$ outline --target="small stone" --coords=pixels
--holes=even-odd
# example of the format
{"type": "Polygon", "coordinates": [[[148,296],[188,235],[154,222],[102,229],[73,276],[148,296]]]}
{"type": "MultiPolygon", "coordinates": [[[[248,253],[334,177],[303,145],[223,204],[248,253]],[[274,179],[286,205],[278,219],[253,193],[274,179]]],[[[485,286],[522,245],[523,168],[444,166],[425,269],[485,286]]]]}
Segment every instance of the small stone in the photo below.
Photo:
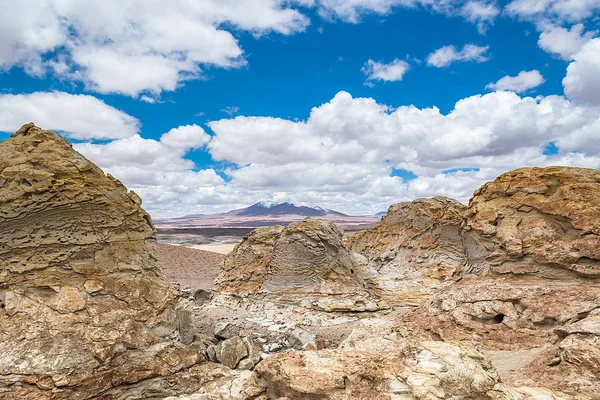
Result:
{"type": "Polygon", "coordinates": [[[215,324],[214,333],[213,333],[216,338],[224,340],[231,338],[239,334],[241,329],[237,326],[228,322],[224,321],[220,321],[215,324]]]}
{"type": "Polygon", "coordinates": [[[85,288],[86,292],[91,294],[99,292],[103,290],[104,286],[102,281],[94,279],[90,279],[85,281],[84,286],[84,290],[85,288]]]}
{"type": "Polygon", "coordinates": [[[239,336],[235,336],[231,338],[224,341],[219,344],[216,350],[216,358],[224,365],[232,369],[236,368],[240,360],[248,356],[248,350],[245,342],[239,336]]]}
{"type": "Polygon", "coordinates": [[[290,347],[297,349],[302,349],[306,345],[316,340],[316,335],[301,328],[297,327],[292,330],[288,333],[287,337],[290,347]]]}

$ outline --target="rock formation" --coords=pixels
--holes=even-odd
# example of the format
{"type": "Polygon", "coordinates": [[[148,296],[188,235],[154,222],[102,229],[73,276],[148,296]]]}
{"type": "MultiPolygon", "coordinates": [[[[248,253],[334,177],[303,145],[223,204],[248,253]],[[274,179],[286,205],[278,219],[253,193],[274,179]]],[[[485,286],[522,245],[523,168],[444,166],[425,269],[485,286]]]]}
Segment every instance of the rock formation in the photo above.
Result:
{"type": "Polygon", "coordinates": [[[489,275],[529,275],[552,280],[573,280],[579,278],[600,278],[600,171],[591,169],[560,167],[522,168],[502,175],[495,180],[484,185],[476,191],[468,207],[463,235],[468,262],[464,274],[489,275]]]}
{"type": "Polygon", "coordinates": [[[385,325],[368,323],[358,329],[336,350],[307,351],[301,352],[294,351],[272,355],[257,366],[258,376],[264,383],[270,399],[283,398],[293,400],[310,399],[339,400],[401,399],[406,400],[429,399],[483,399],[496,400],[547,399],[551,400],[586,399],[585,396],[571,396],[546,389],[526,387],[514,388],[503,383],[494,367],[481,353],[467,346],[436,341],[415,342],[396,335],[385,325]]]}
{"type": "Polygon", "coordinates": [[[154,256],[155,232],[149,216],[140,206],[140,198],[72,149],[70,143],[55,133],[27,124],[7,140],[0,142],[0,299],[0,398],[5,399],[84,399],[99,395],[103,399],[118,399],[134,386],[136,395],[129,398],[145,398],[197,390],[211,378],[189,372],[191,368],[206,369],[203,346],[194,340],[186,307],[180,302],[176,292],[164,278],[154,256]]]}
{"type": "Polygon", "coordinates": [[[297,305],[307,308],[325,311],[374,311],[382,306],[372,294],[366,289],[356,260],[343,244],[342,234],[333,223],[306,218],[303,222],[293,223],[286,227],[279,226],[258,228],[247,235],[244,239],[225,259],[223,272],[217,280],[219,292],[238,296],[265,299],[279,303],[297,305]]]}
{"type": "Polygon", "coordinates": [[[545,384],[557,389],[578,393],[600,393],[600,373],[598,354],[592,350],[599,340],[596,317],[600,304],[600,240],[598,235],[600,220],[600,171],[580,168],[551,167],[547,168],[525,168],[504,174],[476,191],[465,214],[462,235],[467,259],[458,281],[435,294],[428,302],[402,318],[399,324],[416,336],[418,332],[443,340],[459,340],[483,349],[539,352],[539,356],[527,368],[528,374],[513,377],[518,384],[545,384]]]}
{"type": "Polygon", "coordinates": [[[393,304],[416,305],[422,302],[444,282],[451,278],[453,273],[464,263],[465,258],[459,232],[465,206],[455,200],[444,197],[437,197],[429,199],[420,199],[410,202],[404,202],[392,205],[377,226],[353,235],[348,242],[350,248],[366,257],[369,262],[365,269],[365,277],[382,297],[393,304]]]}
{"type": "Polygon", "coordinates": [[[346,248],[335,224],[310,219],[284,227],[259,228],[248,235],[226,258],[213,295],[206,291],[190,297],[198,299],[193,313],[164,277],[155,257],[155,230],[137,195],[73,150],[68,140],[28,123],[0,147],[0,398],[10,400],[100,399],[104,400],[155,399],[177,395],[179,399],[296,400],[396,399],[583,400],[598,398],[600,391],[600,171],[561,167],[520,169],[503,175],[478,190],[467,208],[450,199],[440,197],[393,205],[379,226],[352,236],[346,248]],[[330,347],[310,327],[340,325],[365,317],[363,311],[373,311],[355,329],[330,347]],[[195,338],[191,319],[208,317],[208,311],[225,313],[234,320],[211,324],[208,348],[195,338]],[[261,326],[263,332],[275,330],[286,346],[301,350],[280,351],[282,345],[245,330],[244,317],[261,326]],[[528,355],[523,367],[500,374],[493,363],[512,363],[515,353],[528,355]],[[405,315],[376,313],[389,303],[396,305],[417,306],[405,315]]]}

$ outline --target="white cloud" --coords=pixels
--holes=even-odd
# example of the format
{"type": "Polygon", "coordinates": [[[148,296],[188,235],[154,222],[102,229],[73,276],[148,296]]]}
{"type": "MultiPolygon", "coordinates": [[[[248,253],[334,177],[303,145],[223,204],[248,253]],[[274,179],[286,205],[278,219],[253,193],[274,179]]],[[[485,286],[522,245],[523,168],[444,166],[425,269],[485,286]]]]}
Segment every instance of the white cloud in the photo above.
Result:
{"type": "Polygon", "coordinates": [[[315,5],[319,8],[320,14],[327,18],[337,18],[347,22],[358,23],[364,15],[373,14],[382,15],[386,15],[392,12],[394,8],[415,8],[420,7],[431,12],[440,13],[449,16],[461,16],[473,23],[477,24],[481,31],[485,30],[486,25],[492,23],[495,18],[499,13],[499,9],[495,6],[495,1],[481,0],[473,0],[469,1],[459,0],[446,0],[442,1],[420,0],[316,0],[310,4],[315,5]]]}
{"type": "Polygon", "coordinates": [[[168,132],[162,135],[160,139],[160,142],[172,148],[195,149],[201,148],[209,142],[210,137],[199,125],[194,124],[192,125],[187,125],[172,129],[168,132]]]}
{"type": "MultiPolygon", "coordinates": [[[[195,125],[179,126],[162,135],[160,140],[146,139],[132,131],[129,135],[104,143],[77,143],[75,148],[142,196],[145,207],[155,216],[170,216],[194,213],[223,211],[267,198],[324,206],[355,214],[375,213],[395,202],[442,194],[466,201],[478,186],[505,171],[528,165],[572,165],[600,168],[600,115],[598,107],[575,104],[561,96],[522,97],[512,92],[500,91],[461,99],[448,114],[443,114],[436,107],[419,109],[413,106],[389,107],[370,98],[353,98],[349,93],[340,92],[330,101],[312,109],[307,120],[295,121],[278,118],[240,116],[208,123],[214,134],[210,139],[202,127],[195,125]],[[188,153],[191,149],[202,149],[204,145],[219,167],[199,170],[188,153]],[[410,170],[419,176],[407,182],[392,174],[394,168],[410,170]],[[556,156],[543,155],[544,147],[553,141],[560,151],[556,156]]],[[[53,129],[68,130],[71,121],[65,118],[54,121],[53,129]]],[[[79,113],[69,111],[71,118],[79,113]]]]}
{"type": "Polygon", "coordinates": [[[380,81],[389,82],[402,80],[404,74],[408,71],[410,67],[409,63],[403,60],[396,59],[387,64],[370,60],[367,61],[361,70],[366,76],[368,81],[380,81]]]}
{"type": "Polygon", "coordinates": [[[600,2],[597,0],[512,0],[505,8],[506,12],[511,15],[517,16],[523,19],[532,20],[538,22],[554,20],[560,22],[577,22],[592,16],[595,11],[600,10],[600,2]]]}
{"type": "Polygon", "coordinates": [[[562,27],[551,26],[543,30],[538,41],[538,45],[544,50],[549,53],[557,55],[565,60],[571,60],[574,54],[578,52],[582,47],[598,33],[597,31],[584,32],[584,24],[575,24],[570,30],[562,27]]]}
{"type": "Polygon", "coordinates": [[[83,81],[88,89],[103,93],[117,93],[132,96],[147,92],[156,96],[162,92],[175,90],[184,80],[201,78],[203,66],[234,67],[244,65],[243,52],[234,36],[225,28],[247,31],[257,36],[270,32],[289,34],[304,30],[309,22],[308,18],[281,0],[254,0],[250,7],[247,2],[212,0],[197,1],[175,0],[169,2],[168,7],[162,2],[107,0],[91,0],[84,3],[74,0],[37,0],[28,2],[15,2],[5,1],[0,4],[0,69],[7,69],[20,64],[30,75],[41,75],[48,70],[64,78],[83,81]]]}
{"type": "Polygon", "coordinates": [[[484,34],[489,24],[492,24],[496,17],[499,15],[500,11],[494,2],[478,1],[468,1],[461,9],[461,15],[471,22],[476,24],[480,33],[484,34]]]}
{"type": "Polygon", "coordinates": [[[519,93],[527,91],[540,85],[545,82],[543,77],[538,70],[533,70],[531,71],[522,71],[516,76],[506,76],[497,81],[498,82],[488,84],[486,88],[494,90],[504,90],[513,91],[519,93]]]}
{"type": "Polygon", "coordinates": [[[472,44],[467,44],[463,46],[462,50],[458,51],[453,45],[444,46],[429,54],[427,61],[428,65],[440,68],[448,66],[456,62],[463,62],[472,61],[480,63],[490,60],[487,54],[490,46],[479,46],[472,44]]]}
{"type": "Polygon", "coordinates": [[[600,168],[600,128],[600,115],[597,109],[573,104],[562,96],[522,97],[510,92],[497,92],[469,97],[459,101],[449,114],[444,115],[436,108],[419,109],[413,106],[402,106],[394,109],[368,98],[354,98],[346,92],[340,92],[329,102],[313,109],[308,120],[296,122],[273,117],[241,117],[211,122],[210,126],[215,135],[208,146],[213,158],[237,164],[227,172],[232,178],[227,187],[254,199],[259,195],[311,202],[355,213],[384,207],[389,203],[418,197],[444,194],[466,201],[478,186],[501,173],[522,166],[561,164],[600,168]],[[392,168],[412,170],[420,177],[407,183],[396,177],[391,177],[392,168]],[[556,142],[561,154],[553,156],[543,155],[547,142],[556,142]],[[442,172],[457,168],[475,168],[480,170],[464,171],[442,172]]]}
{"type": "Polygon", "coordinates": [[[235,106],[228,106],[224,108],[220,110],[220,111],[232,116],[238,113],[240,109],[239,107],[235,106]]]}
{"type": "Polygon", "coordinates": [[[115,139],[131,137],[139,131],[140,124],[137,119],[104,103],[100,100],[90,95],[74,95],[62,92],[36,92],[28,94],[0,94],[0,131],[13,132],[26,123],[33,122],[46,129],[59,130],[69,137],[76,139],[115,139]]]}
{"type": "Polygon", "coordinates": [[[574,61],[569,64],[566,76],[563,80],[564,91],[567,96],[579,102],[600,106],[600,38],[590,40],[578,53],[572,56],[574,61]]]}

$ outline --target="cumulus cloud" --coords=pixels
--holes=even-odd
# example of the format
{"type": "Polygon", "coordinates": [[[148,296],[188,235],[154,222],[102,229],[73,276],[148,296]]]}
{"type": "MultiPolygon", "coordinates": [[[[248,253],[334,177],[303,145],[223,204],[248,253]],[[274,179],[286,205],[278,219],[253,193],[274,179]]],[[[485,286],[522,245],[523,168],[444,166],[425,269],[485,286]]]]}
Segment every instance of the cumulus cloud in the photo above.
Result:
{"type": "Polygon", "coordinates": [[[455,48],[455,46],[451,45],[444,46],[431,53],[427,58],[427,65],[441,68],[446,67],[456,62],[464,62],[473,61],[479,63],[487,61],[489,58],[487,54],[490,46],[478,46],[474,44],[466,44],[460,51],[455,48]]]}
{"type": "Polygon", "coordinates": [[[361,70],[367,76],[367,82],[374,81],[380,81],[389,82],[402,80],[404,74],[408,71],[410,67],[409,63],[403,60],[396,59],[389,63],[376,62],[370,59],[365,64],[361,70]]]}
{"type": "Polygon", "coordinates": [[[450,113],[444,115],[436,107],[420,109],[413,106],[389,107],[370,98],[353,98],[349,93],[340,92],[331,101],[313,109],[306,121],[293,121],[270,117],[239,117],[210,122],[209,126],[215,134],[208,146],[213,158],[237,164],[226,172],[233,179],[228,184],[229,190],[255,195],[267,193],[275,197],[310,202],[355,213],[385,207],[388,203],[422,196],[447,195],[466,201],[477,187],[501,173],[521,166],[574,165],[596,168],[600,166],[600,145],[595,144],[600,137],[600,116],[598,109],[574,104],[561,96],[523,97],[511,92],[496,92],[468,97],[459,101],[450,113]],[[408,182],[392,176],[392,168],[410,170],[419,177],[408,182]],[[553,141],[559,149],[559,154],[551,156],[543,154],[545,146],[553,141]]]}
{"type": "Polygon", "coordinates": [[[198,203],[202,203],[205,207],[212,195],[215,203],[230,204],[234,202],[234,197],[215,196],[219,190],[223,190],[225,182],[213,169],[196,170],[194,162],[185,157],[190,150],[203,147],[208,141],[209,137],[202,128],[196,125],[188,125],[175,128],[162,135],[159,141],[144,138],[137,134],[129,138],[119,139],[106,143],[75,143],[74,148],[97,164],[106,172],[111,174],[124,182],[128,188],[137,191],[144,200],[144,206],[155,215],[179,215],[180,213],[193,212],[198,203]],[[181,209],[182,204],[186,205],[186,209],[181,209]]]}
{"type": "Polygon", "coordinates": [[[543,30],[539,37],[538,44],[542,49],[549,53],[554,54],[565,60],[571,60],[574,54],[578,52],[587,42],[597,35],[597,31],[584,32],[584,24],[575,24],[570,30],[562,27],[551,26],[543,30]]]}
{"type": "Polygon", "coordinates": [[[476,24],[480,33],[484,34],[489,24],[492,24],[496,17],[499,15],[500,11],[494,2],[478,1],[467,1],[461,9],[460,14],[466,18],[469,21],[476,24]]]}
{"type": "Polygon", "coordinates": [[[598,94],[600,93],[600,38],[590,40],[577,54],[573,55],[573,60],[567,68],[567,73],[562,83],[567,96],[579,102],[600,106],[600,98],[598,94]]]}
{"type": "Polygon", "coordinates": [[[118,139],[131,137],[139,131],[140,124],[137,119],[117,109],[90,95],[74,95],[62,92],[35,92],[27,94],[0,94],[0,131],[9,132],[14,132],[24,124],[30,122],[34,122],[42,128],[62,131],[66,136],[75,139],[85,140],[92,139],[118,139]]]}
{"type": "Polygon", "coordinates": [[[179,0],[170,1],[167,8],[163,2],[104,0],[91,0],[84,3],[70,0],[38,0],[34,2],[1,2],[0,7],[0,69],[8,69],[15,65],[23,66],[27,73],[38,76],[50,71],[60,77],[84,82],[87,88],[102,93],[117,93],[132,96],[145,92],[157,95],[164,91],[175,90],[184,80],[201,78],[203,66],[234,67],[244,64],[243,52],[234,36],[224,26],[258,35],[270,32],[289,34],[304,30],[309,22],[307,17],[280,0],[255,0],[250,7],[246,2],[232,1],[226,6],[219,0],[205,0],[198,2],[179,0]]]}
{"type": "Polygon", "coordinates": [[[394,8],[415,8],[419,7],[432,12],[439,13],[449,16],[460,16],[477,25],[482,31],[487,24],[492,23],[495,18],[500,12],[494,1],[482,0],[470,0],[472,1],[458,0],[432,1],[428,0],[316,0],[309,3],[318,7],[320,14],[328,18],[336,18],[347,22],[358,23],[364,15],[370,14],[385,15],[391,13],[394,8]]]}
{"type": "Polygon", "coordinates": [[[595,11],[600,10],[600,3],[596,0],[512,0],[505,8],[506,13],[528,20],[532,20],[537,22],[555,20],[562,22],[576,22],[592,16],[595,11]]]}
{"type": "Polygon", "coordinates": [[[195,149],[201,148],[209,142],[210,136],[199,125],[194,124],[192,125],[187,125],[172,129],[168,132],[162,135],[160,139],[160,142],[172,148],[195,149]]]}
{"type": "Polygon", "coordinates": [[[506,76],[497,81],[498,82],[488,84],[486,88],[494,90],[502,90],[513,91],[519,93],[527,91],[540,85],[546,81],[538,70],[533,70],[531,71],[522,71],[516,76],[506,76]]]}
{"type": "MultiPolygon", "coordinates": [[[[104,143],[76,143],[75,148],[142,196],[146,208],[155,216],[170,216],[202,212],[223,211],[268,198],[320,205],[350,213],[376,213],[394,202],[442,194],[466,201],[477,187],[503,172],[522,166],[571,165],[600,168],[600,112],[597,106],[575,103],[562,96],[522,97],[513,92],[498,91],[460,99],[449,113],[443,114],[437,107],[421,108],[410,106],[390,107],[371,98],[355,98],[346,92],[340,92],[328,102],[313,108],[306,120],[241,116],[209,122],[211,137],[198,125],[179,126],[165,133],[157,141],[138,135],[136,123],[127,135],[119,136],[113,132],[126,132],[122,124],[112,128],[112,133],[93,136],[85,132],[98,132],[95,126],[75,126],[79,111],[103,114],[102,110],[74,109],[71,105],[49,110],[56,120],[48,120],[54,129],[68,131],[87,139],[103,136],[115,139],[104,143]],[[216,168],[198,169],[189,154],[193,150],[210,152],[216,168]],[[412,171],[418,178],[406,181],[392,173],[399,168],[412,171]],[[554,155],[544,155],[544,148],[552,141],[560,152],[554,155]],[[69,109],[69,119],[61,117],[60,110],[69,109]]],[[[575,58],[575,64],[598,52],[586,46],[575,58]]],[[[120,112],[95,99],[92,103],[106,108],[105,115],[120,112]]],[[[65,94],[47,93],[34,96],[61,96],[65,94]]],[[[80,120],[89,123],[91,116],[84,115],[80,120]]],[[[98,126],[106,126],[104,117],[98,126]]]]}

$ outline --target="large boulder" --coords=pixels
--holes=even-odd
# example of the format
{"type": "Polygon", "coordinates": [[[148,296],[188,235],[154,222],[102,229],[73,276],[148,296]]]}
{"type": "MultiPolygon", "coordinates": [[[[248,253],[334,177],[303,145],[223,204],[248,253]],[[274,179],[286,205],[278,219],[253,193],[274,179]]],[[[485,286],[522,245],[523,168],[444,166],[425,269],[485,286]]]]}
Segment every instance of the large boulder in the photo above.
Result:
{"type": "Polygon", "coordinates": [[[411,202],[404,202],[392,205],[377,226],[354,234],[348,242],[350,248],[366,257],[368,266],[365,270],[365,277],[380,295],[391,303],[407,305],[419,305],[444,282],[452,279],[453,273],[465,263],[465,257],[459,232],[462,221],[462,215],[466,207],[457,201],[446,197],[437,197],[426,199],[418,199],[411,202]]]}
{"type": "Polygon", "coordinates": [[[293,400],[312,399],[341,400],[401,399],[406,400],[429,399],[433,400],[450,399],[520,400],[531,399],[565,400],[570,399],[588,399],[583,396],[571,396],[546,389],[526,387],[514,388],[503,383],[498,373],[489,360],[476,350],[467,346],[436,341],[412,341],[393,336],[377,323],[357,328],[359,332],[348,338],[338,350],[303,351],[293,351],[275,354],[261,362],[257,367],[258,376],[264,384],[269,399],[283,398],[293,400]]]}
{"type": "Polygon", "coordinates": [[[356,260],[343,244],[343,234],[333,223],[306,218],[303,222],[292,223],[287,227],[278,226],[258,228],[246,235],[243,240],[225,259],[223,270],[217,281],[217,291],[242,297],[261,299],[323,311],[373,311],[382,307],[375,296],[367,290],[360,270],[356,260]]]}
{"type": "Polygon", "coordinates": [[[525,368],[509,377],[511,384],[547,385],[554,389],[593,395],[600,393],[600,371],[597,352],[591,351],[598,342],[597,311],[600,307],[600,171],[589,169],[562,167],[525,168],[506,173],[477,190],[466,211],[461,234],[466,254],[466,264],[457,274],[457,281],[435,294],[424,304],[401,318],[397,324],[414,336],[467,343],[500,355],[518,351],[529,361],[525,368]]]}
{"type": "Polygon", "coordinates": [[[7,140],[0,142],[0,287],[0,396],[4,399],[84,399],[103,394],[103,399],[118,399],[127,385],[136,385],[137,398],[165,396],[183,390],[197,390],[201,380],[184,374],[204,361],[202,344],[195,342],[187,308],[164,277],[155,257],[155,231],[149,216],[141,207],[140,198],[75,151],[69,142],[55,133],[27,124],[7,140]]]}
{"type": "Polygon", "coordinates": [[[551,280],[572,280],[582,278],[600,279],[600,170],[566,167],[548,167],[544,168],[522,168],[502,175],[478,189],[471,200],[466,213],[466,221],[462,233],[467,254],[467,264],[464,273],[482,275],[528,275],[551,280]]]}

